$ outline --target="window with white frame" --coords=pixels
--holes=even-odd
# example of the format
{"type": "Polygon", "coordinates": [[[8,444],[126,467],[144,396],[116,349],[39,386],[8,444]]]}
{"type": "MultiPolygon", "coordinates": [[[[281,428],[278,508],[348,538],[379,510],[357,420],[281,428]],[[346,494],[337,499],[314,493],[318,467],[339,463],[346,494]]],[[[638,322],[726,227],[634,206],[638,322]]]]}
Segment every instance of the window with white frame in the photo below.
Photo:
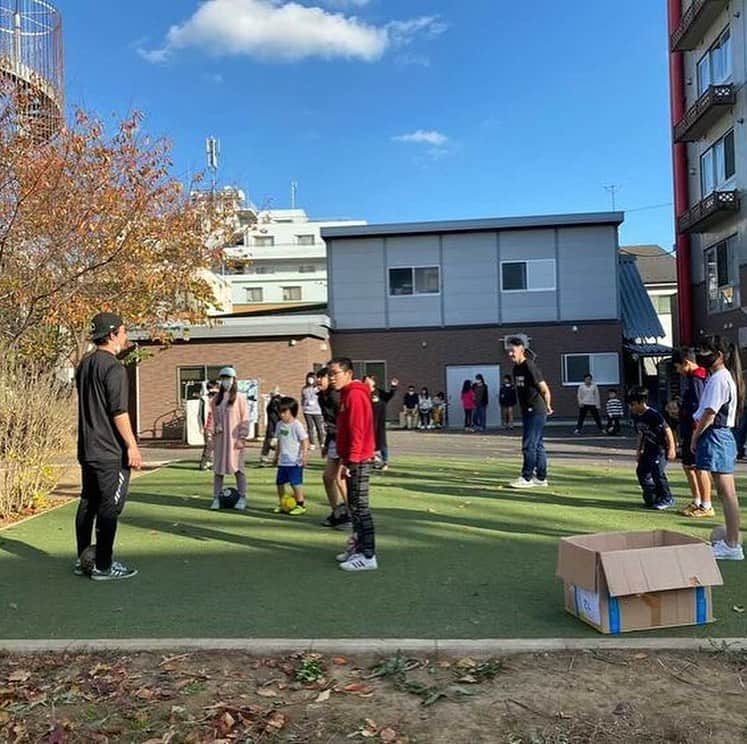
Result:
{"type": "Polygon", "coordinates": [[[314,245],[315,241],[315,237],[314,234],[305,234],[301,235],[297,235],[297,241],[298,245],[314,245]]]}
{"type": "Polygon", "coordinates": [[[700,159],[701,173],[701,198],[704,198],[716,190],[723,187],[729,179],[735,175],[735,155],[734,132],[731,130],[704,152],[700,159]]]}
{"type": "Polygon", "coordinates": [[[556,268],[554,259],[538,259],[534,260],[510,261],[501,262],[501,288],[503,292],[548,291],[554,291],[556,287],[556,268]]]}
{"type": "Polygon", "coordinates": [[[246,287],[246,298],[248,302],[263,302],[263,287],[246,287]]]}
{"type": "Polygon", "coordinates": [[[389,296],[401,296],[431,294],[438,294],[440,290],[440,266],[423,266],[421,267],[395,267],[389,268],[389,296]]]}
{"type": "Polygon", "coordinates": [[[219,365],[202,365],[177,367],[178,388],[179,402],[190,399],[198,398],[202,389],[202,383],[211,380],[217,380],[221,368],[234,365],[228,363],[219,365]]]}
{"type": "Polygon", "coordinates": [[[384,388],[388,388],[388,380],[386,374],[386,361],[353,360],[353,369],[355,378],[361,380],[368,375],[374,376],[378,387],[384,388]]]}
{"type": "Polygon", "coordinates": [[[710,85],[717,85],[727,82],[731,77],[732,72],[730,31],[728,27],[719,37],[715,43],[700,59],[697,66],[698,95],[702,95],[710,85]]]}
{"type": "Polygon", "coordinates": [[[302,298],[302,288],[299,286],[288,286],[282,288],[283,301],[300,301],[302,298]]]}
{"type": "Polygon", "coordinates": [[[272,274],[276,272],[276,266],[272,264],[259,264],[255,265],[255,269],[253,273],[260,274],[272,274]]]}
{"type": "Polygon", "coordinates": [[[274,246],[275,242],[274,236],[254,236],[254,245],[257,247],[267,247],[274,246]]]}
{"type": "Polygon", "coordinates": [[[582,383],[586,375],[591,374],[594,382],[600,385],[619,385],[619,355],[615,352],[603,353],[583,353],[563,354],[562,359],[562,369],[563,385],[578,385],[582,383]]]}
{"type": "Polygon", "coordinates": [[[299,273],[314,273],[318,270],[315,264],[303,264],[299,266],[299,270],[298,268],[299,273]]]}
{"type": "Polygon", "coordinates": [[[732,236],[709,248],[704,252],[705,262],[705,283],[709,313],[717,313],[727,311],[740,305],[739,290],[738,259],[736,248],[736,236],[732,236]]]}

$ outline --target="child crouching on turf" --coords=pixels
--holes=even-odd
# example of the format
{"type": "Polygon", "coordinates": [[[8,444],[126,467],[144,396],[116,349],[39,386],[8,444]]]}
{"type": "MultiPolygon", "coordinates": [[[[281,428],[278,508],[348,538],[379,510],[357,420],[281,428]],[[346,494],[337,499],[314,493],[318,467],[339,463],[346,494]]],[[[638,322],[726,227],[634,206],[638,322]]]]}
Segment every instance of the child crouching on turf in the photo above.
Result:
{"type": "Polygon", "coordinates": [[[290,484],[297,505],[287,513],[294,516],[301,515],[306,512],[303,490],[303,468],[308,463],[309,441],[308,434],[303,426],[297,419],[299,404],[293,397],[281,397],[279,404],[280,420],[277,425],[275,435],[277,443],[274,465],[278,466],[276,481],[279,504],[274,510],[277,514],[283,511],[283,499],[286,494],[285,484],[290,484]]]}
{"type": "Polygon", "coordinates": [[[639,434],[637,449],[637,459],[638,463],[636,472],[642,491],[643,500],[646,507],[664,511],[674,505],[675,501],[671,493],[666,473],[666,462],[675,460],[676,454],[674,438],[671,430],[665,421],[661,413],[648,406],[648,391],[642,387],[635,387],[628,398],[631,413],[639,434]]]}

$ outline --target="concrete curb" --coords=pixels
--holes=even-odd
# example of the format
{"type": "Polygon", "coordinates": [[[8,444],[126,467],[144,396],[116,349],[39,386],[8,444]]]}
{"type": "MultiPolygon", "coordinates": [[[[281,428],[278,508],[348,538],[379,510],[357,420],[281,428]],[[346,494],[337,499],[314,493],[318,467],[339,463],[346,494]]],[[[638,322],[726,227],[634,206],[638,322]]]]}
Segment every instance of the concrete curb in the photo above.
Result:
{"type": "Polygon", "coordinates": [[[472,640],[450,639],[269,639],[261,638],[213,639],[187,638],[56,640],[0,640],[0,653],[21,654],[53,653],[126,652],[190,651],[199,652],[222,651],[237,651],[260,656],[312,651],[341,654],[392,654],[398,651],[415,654],[437,654],[449,656],[500,656],[525,653],[603,651],[686,651],[690,652],[716,650],[726,647],[734,651],[747,651],[747,638],[721,638],[705,639],[683,638],[599,638],[541,639],[478,639],[472,640]]]}

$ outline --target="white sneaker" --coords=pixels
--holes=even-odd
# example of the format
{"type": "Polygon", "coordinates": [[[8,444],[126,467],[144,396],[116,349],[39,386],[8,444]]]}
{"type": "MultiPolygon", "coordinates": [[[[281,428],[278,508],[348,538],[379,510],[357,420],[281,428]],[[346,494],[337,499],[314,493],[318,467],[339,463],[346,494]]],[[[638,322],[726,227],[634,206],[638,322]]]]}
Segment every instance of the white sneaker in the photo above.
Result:
{"type": "Polygon", "coordinates": [[[378,567],[377,560],[375,555],[370,558],[366,558],[362,553],[355,553],[346,561],[340,564],[340,568],[345,571],[352,572],[372,570],[376,570],[378,567]]]}
{"type": "Polygon", "coordinates": [[[351,535],[346,542],[346,546],[344,551],[336,555],[336,561],[339,563],[347,562],[351,557],[357,553],[357,541],[354,535],[351,535]]]}
{"type": "Polygon", "coordinates": [[[237,510],[244,511],[247,507],[247,502],[245,497],[240,497],[236,504],[235,503],[234,509],[237,510]]]}
{"type": "Polygon", "coordinates": [[[536,476],[531,479],[532,486],[537,487],[544,487],[542,488],[548,487],[548,481],[545,479],[538,479],[536,476]]]}
{"type": "Polygon", "coordinates": [[[744,554],[742,545],[731,546],[724,540],[719,540],[711,546],[713,555],[717,560],[744,560],[744,554]]]}
{"type": "Polygon", "coordinates": [[[210,506],[211,511],[212,510],[220,510],[220,502],[218,498],[216,497],[215,496],[210,506]]]}
{"type": "Polygon", "coordinates": [[[524,489],[531,488],[535,486],[534,480],[528,480],[522,477],[520,477],[513,481],[508,484],[510,488],[519,489],[524,489]]]}

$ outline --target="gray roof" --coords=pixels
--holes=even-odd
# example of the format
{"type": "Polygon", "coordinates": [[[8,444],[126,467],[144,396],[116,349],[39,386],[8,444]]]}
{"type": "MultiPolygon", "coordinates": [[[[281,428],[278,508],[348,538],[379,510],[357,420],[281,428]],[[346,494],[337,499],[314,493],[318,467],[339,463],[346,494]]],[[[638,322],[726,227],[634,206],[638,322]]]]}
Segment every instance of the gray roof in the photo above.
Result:
{"type": "Polygon", "coordinates": [[[600,212],[592,213],[495,218],[383,224],[323,228],[320,233],[325,240],[337,238],[440,233],[488,231],[573,226],[598,225],[608,224],[618,226],[624,221],[624,212],[600,212]]]}
{"type": "Polygon", "coordinates": [[[640,275],[645,285],[676,285],[676,261],[673,254],[664,250],[660,245],[635,245],[633,246],[621,246],[619,250],[621,254],[635,257],[640,275]]]}
{"type": "Polygon", "coordinates": [[[620,267],[620,282],[621,310],[624,339],[631,341],[637,339],[651,339],[664,337],[665,333],[638,271],[635,258],[631,256],[621,255],[619,259],[620,267]]]}

